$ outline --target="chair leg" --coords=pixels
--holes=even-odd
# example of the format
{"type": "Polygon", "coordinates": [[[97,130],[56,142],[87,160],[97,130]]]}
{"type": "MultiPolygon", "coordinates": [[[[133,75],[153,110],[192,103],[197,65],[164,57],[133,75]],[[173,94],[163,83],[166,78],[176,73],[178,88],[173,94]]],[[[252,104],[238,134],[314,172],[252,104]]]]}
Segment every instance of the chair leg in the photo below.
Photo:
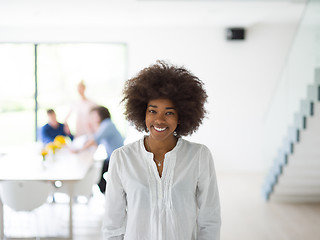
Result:
{"type": "Polygon", "coordinates": [[[72,217],[73,211],[73,183],[69,184],[69,239],[73,239],[73,215],[72,217]]]}
{"type": "Polygon", "coordinates": [[[40,230],[39,232],[40,227],[39,226],[40,222],[38,220],[39,218],[37,212],[34,212],[35,216],[36,231],[35,236],[35,240],[40,240],[40,236],[39,238],[40,234],[39,235],[40,230]]]}
{"type": "Polygon", "coordinates": [[[0,198],[0,240],[4,240],[4,217],[3,204],[0,198]]]}

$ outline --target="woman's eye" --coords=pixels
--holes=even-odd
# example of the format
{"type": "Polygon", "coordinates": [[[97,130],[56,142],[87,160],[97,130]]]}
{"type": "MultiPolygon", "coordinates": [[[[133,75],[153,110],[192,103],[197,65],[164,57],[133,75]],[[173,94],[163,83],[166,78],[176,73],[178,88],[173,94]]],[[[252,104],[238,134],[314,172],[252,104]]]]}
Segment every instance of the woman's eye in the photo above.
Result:
{"type": "Polygon", "coordinates": [[[166,115],[174,115],[174,113],[172,112],[167,112],[166,115]]]}
{"type": "Polygon", "coordinates": [[[149,113],[156,113],[156,111],[154,110],[149,110],[149,113]]]}

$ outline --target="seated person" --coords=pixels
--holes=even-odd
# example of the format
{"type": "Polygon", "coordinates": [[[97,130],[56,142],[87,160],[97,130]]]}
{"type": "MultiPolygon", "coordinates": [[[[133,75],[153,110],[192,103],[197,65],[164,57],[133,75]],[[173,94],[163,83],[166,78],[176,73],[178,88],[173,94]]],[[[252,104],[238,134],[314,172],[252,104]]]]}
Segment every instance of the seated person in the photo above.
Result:
{"type": "Polygon", "coordinates": [[[73,136],[70,132],[68,125],[59,123],[56,119],[56,115],[54,110],[52,109],[48,109],[47,112],[48,119],[48,123],[41,128],[41,141],[45,144],[49,143],[54,141],[55,137],[59,135],[66,136],[70,137],[71,140],[73,140],[73,136]]]}
{"type": "MultiPolygon", "coordinates": [[[[122,146],[123,146],[123,139],[121,135],[111,120],[111,117],[108,109],[102,106],[98,106],[91,109],[90,114],[90,118],[91,126],[94,132],[93,136],[90,137],[84,145],[79,151],[83,150],[91,146],[102,144],[104,146],[108,156],[104,161],[103,167],[99,184],[98,185],[102,193],[104,193],[106,186],[106,182],[104,178],[103,179],[103,174],[108,171],[109,160],[111,155],[114,150],[122,146]]],[[[72,152],[76,152],[75,150],[72,152]]]]}

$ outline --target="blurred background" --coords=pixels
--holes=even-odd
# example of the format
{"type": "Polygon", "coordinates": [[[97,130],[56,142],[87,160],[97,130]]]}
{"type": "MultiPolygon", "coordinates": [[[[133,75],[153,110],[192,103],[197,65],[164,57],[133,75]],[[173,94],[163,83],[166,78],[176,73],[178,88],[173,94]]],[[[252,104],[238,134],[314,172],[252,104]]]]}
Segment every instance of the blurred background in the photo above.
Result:
{"type": "MultiPolygon", "coordinates": [[[[124,82],[158,59],[185,66],[204,82],[209,97],[207,107],[209,114],[198,132],[187,138],[192,141],[204,143],[211,149],[214,157],[221,197],[223,225],[221,239],[320,239],[320,232],[316,226],[320,224],[320,123],[320,0],[275,0],[271,1],[251,0],[198,0],[117,0],[66,1],[56,0],[0,0],[0,151],[4,152],[11,146],[35,141],[38,127],[46,123],[46,108],[55,108],[59,121],[63,121],[71,105],[77,98],[76,85],[82,79],[86,84],[88,98],[109,108],[114,122],[128,143],[138,139],[143,135],[126,122],[122,114],[121,93],[124,82]]],[[[95,226],[90,233],[74,231],[78,239],[99,239],[102,207],[96,214],[95,226]]],[[[70,125],[73,131],[72,119],[70,125]]]]}

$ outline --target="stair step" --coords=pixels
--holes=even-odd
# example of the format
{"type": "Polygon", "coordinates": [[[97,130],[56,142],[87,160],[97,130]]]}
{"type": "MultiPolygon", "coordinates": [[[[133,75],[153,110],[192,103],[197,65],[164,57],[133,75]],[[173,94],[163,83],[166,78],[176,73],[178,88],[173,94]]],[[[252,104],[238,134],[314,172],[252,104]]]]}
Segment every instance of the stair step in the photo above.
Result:
{"type": "Polygon", "coordinates": [[[312,161],[309,159],[306,160],[308,161],[290,161],[288,166],[283,167],[286,168],[302,169],[309,169],[311,168],[316,169],[320,169],[320,161],[312,161]]]}
{"type": "Polygon", "coordinates": [[[320,154],[318,153],[313,152],[315,153],[310,152],[306,153],[302,153],[300,150],[298,153],[296,151],[293,155],[289,155],[288,158],[288,164],[308,164],[312,165],[313,164],[320,164],[320,154]]]}
{"type": "Polygon", "coordinates": [[[270,197],[270,201],[281,202],[300,203],[316,203],[320,202],[320,195],[303,195],[305,196],[298,195],[286,194],[282,194],[276,193],[278,194],[272,194],[270,197]]]}
{"type": "Polygon", "coordinates": [[[298,186],[294,187],[283,186],[277,185],[274,189],[273,193],[275,194],[279,193],[280,194],[284,194],[298,195],[296,196],[303,195],[320,195],[320,185],[313,187],[309,186],[299,187],[298,186]]]}
{"type": "Polygon", "coordinates": [[[279,181],[277,185],[276,184],[275,189],[290,188],[295,188],[299,189],[303,188],[316,188],[320,189],[320,179],[304,179],[301,181],[300,181],[296,179],[292,179],[282,178],[283,179],[279,179],[279,181]]]}
{"type": "Polygon", "coordinates": [[[315,71],[315,83],[316,83],[320,84],[320,68],[316,68],[315,71]]]}
{"type": "Polygon", "coordinates": [[[294,168],[292,167],[286,166],[283,168],[283,172],[282,176],[291,177],[301,178],[306,179],[320,179],[320,168],[318,168],[312,167],[314,168],[306,167],[294,168]]]}
{"type": "Polygon", "coordinates": [[[315,102],[319,101],[319,84],[315,83],[313,84],[308,86],[307,89],[307,95],[309,100],[315,102]]]}

